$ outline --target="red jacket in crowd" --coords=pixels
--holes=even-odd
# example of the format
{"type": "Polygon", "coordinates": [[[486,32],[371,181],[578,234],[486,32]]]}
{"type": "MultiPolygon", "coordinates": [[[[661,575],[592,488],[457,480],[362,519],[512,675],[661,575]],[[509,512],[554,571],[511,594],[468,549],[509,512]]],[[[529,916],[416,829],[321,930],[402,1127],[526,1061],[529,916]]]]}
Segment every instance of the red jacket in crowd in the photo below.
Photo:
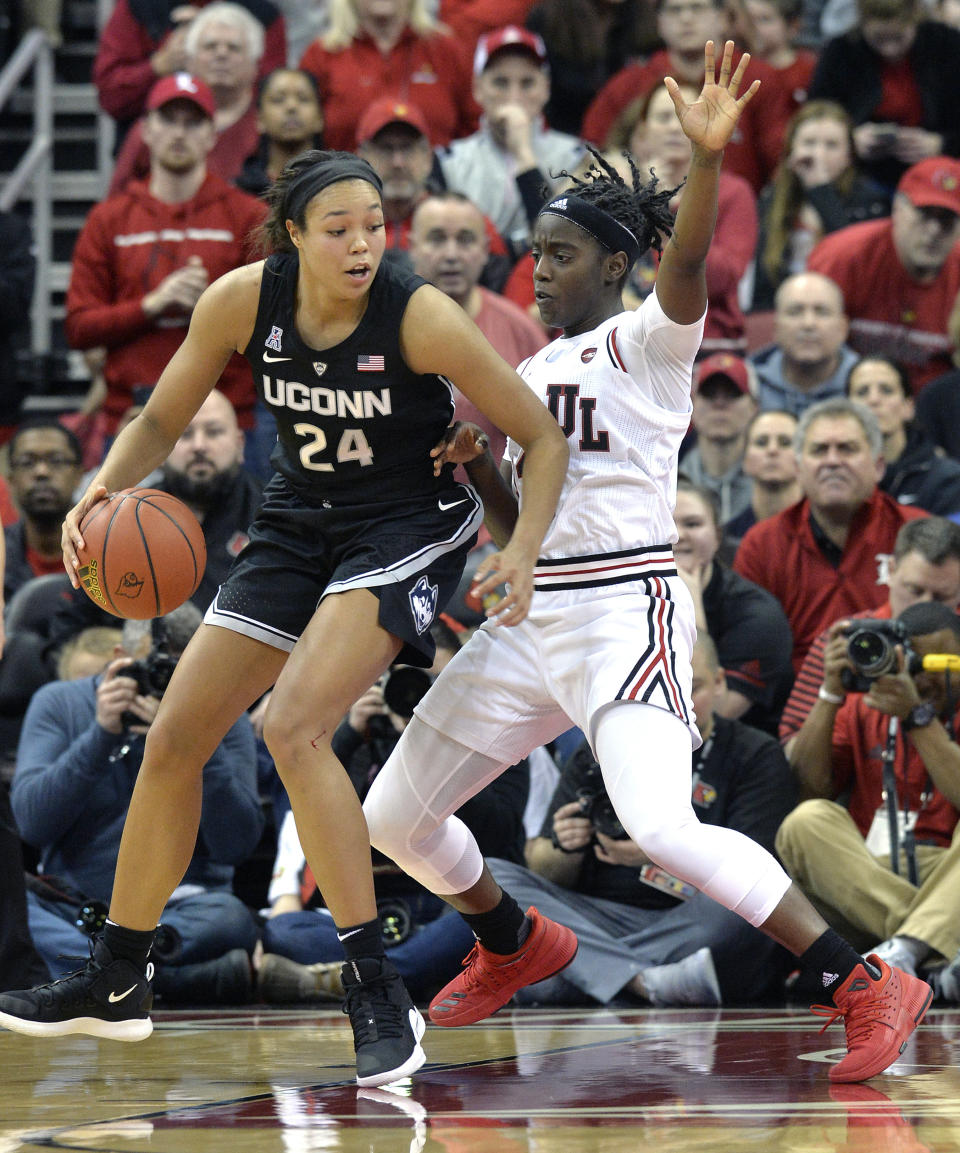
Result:
{"type": "MultiPolygon", "coordinates": [[[[742,86],[743,91],[756,79],[761,79],[761,96],[744,108],[733,137],[724,151],[724,169],[748,180],[757,195],[771,179],[778,162],[787,123],[794,110],[790,96],[775,70],[763,60],[751,58],[742,86]]],[[[603,147],[610,129],[621,112],[634,100],[644,95],[667,76],[675,74],[668,51],[660,50],[652,55],[646,63],[629,65],[611,77],[592,101],[585,114],[582,127],[582,136],[599,147],[603,147]]],[[[734,63],[740,58],[736,53],[734,63]]]]}
{"type": "Polygon", "coordinates": [[[806,498],[750,528],[739,545],[733,567],[738,573],[774,594],[782,604],[794,637],[793,665],[796,673],[816,636],[835,621],[864,610],[880,607],[887,599],[887,584],[881,584],[880,556],[893,553],[897,533],[906,521],[927,515],[923,510],[900,504],[877,488],[854,515],[839,565],[836,569],[816,542],[810,522],[810,504],[806,498]]]}
{"type": "MultiPolygon", "coordinates": [[[[202,260],[211,281],[256,257],[249,235],[263,220],[267,206],[209,173],[194,198],[181,204],[165,204],[152,196],[146,183],[135,182],[124,192],[93,207],[75,245],[66,306],[65,332],[70,346],[81,350],[104,345],[108,349],[104,372],[108,391],[104,405],[109,435],[115,434],[120,419],[133,402],[132,391],[135,386],[152,386],[186,335],[190,317],[179,313],[150,320],[143,311],[142,299],[194,255],[202,260]]],[[[229,360],[218,385],[234,405],[242,428],[252,427],[256,393],[249,366],[237,353],[229,360]]]]}
{"type": "Polygon", "coordinates": [[[806,270],[825,274],[841,288],[850,325],[849,345],[861,355],[888,356],[904,365],[916,394],[924,384],[953,370],[951,341],[946,332],[948,318],[960,291],[960,247],[954,246],[935,280],[924,284],[909,275],[896,252],[890,216],[854,224],[826,235],[815,247],[807,260],[806,270]]]}
{"type": "Polygon", "coordinates": [[[472,62],[459,43],[448,33],[420,36],[407,27],[390,53],[384,56],[370,36],[362,30],[348,46],[334,51],[327,50],[319,38],[304,53],[300,66],[317,79],[323,107],[325,148],[353,151],[356,146],[356,126],[364,110],[375,99],[388,95],[416,104],[426,117],[431,145],[436,148],[475,131],[478,109],[472,97],[472,62]]]}
{"type": "MultiPolygon", "coordinates": [[[[171,32],[170,13],[177,6],[178,0],[116,0],[116,4],[102,31],[92,76],[102,109],[119,122],[133,121],[143,113],[149,91],[158,78],[151,65],[150,59],[171,32]]],[[[283,17],[269,0],[236,0],[265,25],[264,53],[259,63],[258,78],[275,69],[286,64],[286,37],[283,17]]],[[[193,7],[202,8],[213,0],[189,0],[193,7]]]]}

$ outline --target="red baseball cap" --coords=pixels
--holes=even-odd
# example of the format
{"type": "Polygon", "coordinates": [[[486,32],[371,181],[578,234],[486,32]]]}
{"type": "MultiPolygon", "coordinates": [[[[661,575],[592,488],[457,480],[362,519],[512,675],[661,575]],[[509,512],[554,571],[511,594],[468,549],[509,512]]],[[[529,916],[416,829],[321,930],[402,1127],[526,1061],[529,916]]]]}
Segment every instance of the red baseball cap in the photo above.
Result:
{"type": "Polygon", "coordinates": [[[385,97],[374,101],[367,106],[358,123],[356,133],[357,145],[363,144],[369,141],[387,126],[396,123],[407,124],[429,140],[430,134],[426,119],[420,108],[415,104],[392,97],[385,97]]]}
{"type": "Polygon", "coordinates": [[[214,118],[216,107],[215,99],[212,90],[201,80],[186,72],[177,72],[162,78],[153,86],[148,95],[147,106],[148,111],[156,110],[176,100],[185,100],[195,104],[210,120],[214,118]]]}
{"type": "Polygon", "coordinates": [[[695,365],[693,381],[693,394],[709,379],[719,375],[731,381],[743,395],[755,395],[755,388],[751,368],[744,359],[729,353],[718,353],[704,359],[695,365]]]}
{"type": "Polygon", "coordinates": [[[925,159],[910,167],[902,174],[896,190],[903,194],[917,207],[931,207],[944,208],[960,216],[960,160],[945,156],[936,156],[925,159]]]}
{"type": "Polygon", "coordinates": [[[474,75],[479,76],[485,69],[495,54],[502,50],[509,48],[522,50],[533,56],[539,65],[544,66],[547,61],[547,51],[543,39],[536,33],[524,27],[516,25],[508,25],[481,36],[478,41],[474,58],[474,75]]]}

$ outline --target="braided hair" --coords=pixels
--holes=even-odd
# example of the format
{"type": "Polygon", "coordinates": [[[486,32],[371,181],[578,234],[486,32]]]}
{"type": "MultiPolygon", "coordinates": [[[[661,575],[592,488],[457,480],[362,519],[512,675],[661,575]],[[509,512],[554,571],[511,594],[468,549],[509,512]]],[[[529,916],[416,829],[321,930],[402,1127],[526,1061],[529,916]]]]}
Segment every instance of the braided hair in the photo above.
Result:
{"type": "Polygon", "coordinates": [[[662,256],[663,238],[672,235],[674,218],[669,206],[671,200],[682,185],[672,189],[661,188],[655,172],[650,169],[650,179],[645,181],[632,156],[626,150],[622,153],[630,168],[632,184],[628,184],[595,147],[587,145],[587,150],[593,158],[582,178],[565,171],[558,174],[571,181],[575,195],[610,215],[636,235],[642,253],[652,248],[662,256]]]}

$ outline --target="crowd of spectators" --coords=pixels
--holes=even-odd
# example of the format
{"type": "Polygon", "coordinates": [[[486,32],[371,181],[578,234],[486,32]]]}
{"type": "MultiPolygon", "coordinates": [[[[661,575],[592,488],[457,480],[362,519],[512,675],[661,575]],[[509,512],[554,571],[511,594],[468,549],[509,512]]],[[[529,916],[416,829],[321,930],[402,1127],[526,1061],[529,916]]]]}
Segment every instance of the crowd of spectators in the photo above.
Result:
{"type": "MultiPolygon", "coordinates": [[[[653,170],[666,189],[680,192],[691,154],[661,80],[672,75],[691,100],[702,80],[704,41],[733,37],[753,54],[744,82],[763,81],[725,155],[715,237],[706,265],[708,308],[675,507],[676,561],[697,610],[694,694],[703,746],[693,758],[693,804],[702,820],[738,829],[772,850],[837,929],[901,967],[933,976],[941,998],[960,1002],[960,917],[954,873],[960,811],[957,680],[922,657],[960,654],[960,40],[947,4],[878,0],[808,10],[801,0],[441,0],[326,0],[307,21],[293,0],[117,0],[100,39],[92,79],[118,129],[110,191],[88,216],[76,240],[66,301],[65,338],[96,370],[82,420],[24,417],[13,347],[34,286],[29,238],[16,216],[0,214],[0,427],[6,645],[0,665],[0,990],[55,977],[103,918],[125,806],[162,688],[135,671],[157,659],[175,661],[237,553],[270,471],[275,424],[243,360],[236,356],[161,468],[144,480],[183,499],[201,519],[208,552],[206,576],[189,604],[146,630],[105,615],[62,576],[59,526],[86,474],[144,399],[183,339],[198,297],[219,276],[253,258],[265,212],[261,197],[291,158],[315,146],[358,152],[382,177],[388,260],[403,263],[452,298],[513,366],[555,337],[536,311],[531,230],[541,204],[583,165],[588,143],[621,172],[653,170]],[[867,673],[849,633],[864,635],[889,643],[890,665],[867,673]]],[[[585,736],[574,729],[484,789],[463,811],[504,886],[578,932],[581,954],[562,977],[524,991],[524,1003],[724,1004],[784,996],[791,964],[782,949],[647,859],[618,826],[585,736]]],[[[218,747],[204,773],[204,820],[190,872],[164,914],[157,952],[157,994],[166,1002],[313,1001],[339,998],[339,944],[301,851],[286,799],[261,736],[263,698],[218,747]]],[[[425,999],[449,980],[473,942],[467,924],[381,859],[375,869],[384,937],[411,991],[425,999]]],[[[438,666],[410,682],[400,669],[372,687],[345,716],[334,745],[362,798],[438,666]]],[[[479,617],[456,596],[436,640],[447,660],[479,617]]],[[[656,288],[654,252],[632,270],[624,298],[630,308],[656,288]]],[[[483,423],[458,392],[456,418],[483,423]]],[[[503,455],[504,435],[485,425],[495,456],[503,455]]]]}

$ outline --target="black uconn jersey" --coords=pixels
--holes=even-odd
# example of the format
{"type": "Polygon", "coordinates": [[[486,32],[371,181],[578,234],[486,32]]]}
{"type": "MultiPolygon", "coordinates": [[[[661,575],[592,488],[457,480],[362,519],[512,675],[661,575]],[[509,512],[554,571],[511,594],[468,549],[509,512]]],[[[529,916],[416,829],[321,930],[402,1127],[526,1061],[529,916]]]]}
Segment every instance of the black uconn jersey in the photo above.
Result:
{"type": "Polygon", "coordinates": [[[346,498],[350,504],[429,493],[449,484],[449,477],[435,478],[429,453],[453,418],[454,403],[451,385],[442,375],[412,373],[401,357],[399,338],[401,321],[411,294],[427,281],[383,261],[372,284],[366,311],[354,332],[340,344],[322,351],[312,350],[301,340],[295,328],[294,305],[299,263],[297,254],[273,254],[264,264],[256,326],[245,352],[262,398],[276,418],[279,439],[270,463],[310,502],[319,497],[346,498]]]}

